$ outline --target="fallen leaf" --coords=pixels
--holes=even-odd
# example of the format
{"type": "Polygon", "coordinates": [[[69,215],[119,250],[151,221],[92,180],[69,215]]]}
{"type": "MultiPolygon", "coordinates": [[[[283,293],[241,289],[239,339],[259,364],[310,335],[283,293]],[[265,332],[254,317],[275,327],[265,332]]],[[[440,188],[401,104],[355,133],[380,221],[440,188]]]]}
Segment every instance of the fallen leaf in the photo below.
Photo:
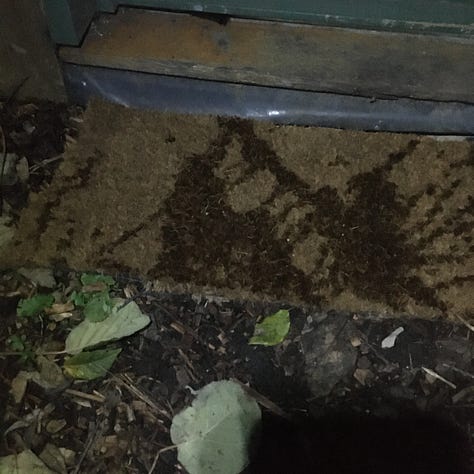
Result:
{"type": "Polygon", "coordinates": [[[396,329],[390,334],[387,337],[382,340],[381,344],[381,348],[385,349],[394,347],[396,340],[400,334],[404,331],[404,327],[399,327],[396,329]]]}
{"type": "Polygon", "coordinates": [[[357,368],[354,372],[353,376],[362,386],[366,386],[369,381],[373,378],[373,373],[368,369],[357,368]]]}
{"type": "Polygon", "coordinates": [[[88,320],[92,322],[99,322],[105,320],[111,313],[113,305],[112,301],[109,294],[106,292],[104,293],[100,293],[94,294],[92,298],[87,302],[84,308],[84,317],[88,320]]]}
{"type": "Polygon", "coordinates": [[[31,281],[38,286],[48,288],[52,288],[56,286],[56,281],[54,277],[51,269],[41,268],[36,268],[32,269],[28,268],[19,268],[18,273],[31,281]]]}
{"type": "Polygon", "coordinates": [[[81,292],[85,293],[104,292],[108,291],[109,287],[103,282],[98,282],[88,285],[84,285],[81,290],[81,292]]]}
{"type": "Polygon", "coordinates": [[[51,434],[53,434],[57,433],[63,429],[67,424],[66,420],[62,419],[57,420],[53,419],[48,422],[46,426],[46,431],[51,434]]]}
{"type": "Polygon", "coordinates": [[[20,300],[17,309],[17,315],[21,317],[31,317],[36,316],[43,312],[44,309],[51,306],[54,302],[54,296],[47,294],[37,294],[31,298],[25,299],[20,300]]]}
{"type": "Polygon", "coordinates": [[[26,348],[25,342],[22,338],[22,337],[16,334],[12,334],[7,340],[7,343],[13,351],[18,352],[23,352],[26,348]]]}
{"type": "Polygon", "coordinates": [[[9,392],[12,396],[16,404],[20,403],[24,396],[27,386],[28,382],[32,376],[32,372],[20,371],[17,375],[11,382],[11,387],[9,392]]]}
{"type": "Polygon", "coordinates": [[[45,313],[48,315],[55,315],[59,314],[68,313],[73,310],[74,310],[74,304],[70,301],[69,301],[65,303],[55,303],[49,308],[45,308],[45,313]]]}
{"type": "Polygon", "coordinates": [[[25,158],[27,157],[23,157],[17,162],[16,167],[16,173],[20,182],[23,183],[27,183],[29,178],[30,173],[29,172],[29,165],[28,160],[25,158]]]}
{"type": "Polygon", "coordinates": [[[0,474],[55,474],[30,450],[26,450],[18,454],[15,454],[3,457],[0,457],[0,474]]]}
{"type": "Polygon", "coordinates": [[[115,280],[111,277],[106,275],[98,274],[82,274],[80,278],[81,283],[85,286],[97,284],[95,283],[102,283],[109,287],[115,285],[115,280]]]}
{"type": "Polygon", "coordinates": [[[0,216],[0,249],[7,247],[14,235],[14,228],[10,225],[12,220],[4,216],[0,216]]]}
{"type": "MultiPolygon", "coordinates": [[[[5,157],[5,161],[1,160],[0,159],[0,163],[3,163],[3,167],[2,186],[10,186],[16,184],[18,180],[16,169],[16,165],[18,160],[18,156],[13,153],[7,153],[5,157]]],[[[3,159],[3,151],[1,157],[3,159]]]]}
{"type": "Polygon", "coordinates": [[[64,376],[62,370],[55,362],[50,360],[43,356],[37,356],[36,361],[39,371],[39,372],[34,373],[30,379],[47,391],[61,389],[67,386],[68,382],[64,376]]]}
{"type": "Polygon", "coordinates": [[[72,377],[78,379],[92,380],[106,375],[108,371],[121,351],[121,349],[107,349],[88,352],[83,352],[66,359],[64,366],[64,371],[72,377]]]}
{"type": "Polygon", "coordinates": [[[67,471],[65,459],[60,449],[56,446],[50,443],[47,443],[44,448],[39,457],[47,466],[55,472],[61,474],[67,474],[67,471]]]}
{"type": "Polygon", "coordinates": [[[262,322],[256,325],[254,335],[249,342],[250,344],[257,345],[272,346],[281,343],[289,332],[290,325],[289,310],[280,310],[274,314],[265,318],[262,322]]]}
{"type": "Polygon", "coordinates": [[[206,474],[217,473],[236,474],[241,472],[248,463],[248,450],[252,436],[256,427],[261,419],[261,411],[255,400],[247,395],[237,383],[230,381],[211,382],[199,391],[191,406],[182,411],[173,418],[170,433],[172,441],[178,448],[178,459],[190,474],[206,474]]]}
{"type": "Polygon", "coordinates": [[[73,304],[77,307],[81,307],[85,306],[90,299],[91,295],[81,292],[73,291],[71,294],[70,299],[73,304]]]}
{"type": "Polygon", "coordinates": [[[69,312],[63,312],[65,313],[54,314],[50,315],[49,318],[56,323],[72,317],[73,315],[73,313],[69,312]]]}
{"type": "MultiPolygon", "coordinates": [[[[30,427],[36,421],[37,415],[33,420],[31,416],[29,417],[25,417],[25,419],[16,421],[6,429],[3,433],[3,437],[4,437],[9,433],[19,429],[26,428],[30,427]]],[[[1,470],[0,473],[1,474],[1,470]]]]}
{"type": "Polygon", "coordinates": [[[123,306],[124,300],[116,300],[111,313],[106,319],[100,322],[93,322],[86,320],[82,322],[72,330],[66,339],[66,352],[70,354],[76,354],[87,348],[106,342],[123,338],[132,334],[142,329],[150,323],[150,318],[141,312],[138,306],[135,302],[130,302],[123,306]]]}
{"type": "Polygon", "coordinates": [[[66,448],[60,447],[59,450],[61,453],[64,459],[67,466],[71,466],[75,465],[75,460],[76,454],[77,453],[72,450],[66,448]]]}

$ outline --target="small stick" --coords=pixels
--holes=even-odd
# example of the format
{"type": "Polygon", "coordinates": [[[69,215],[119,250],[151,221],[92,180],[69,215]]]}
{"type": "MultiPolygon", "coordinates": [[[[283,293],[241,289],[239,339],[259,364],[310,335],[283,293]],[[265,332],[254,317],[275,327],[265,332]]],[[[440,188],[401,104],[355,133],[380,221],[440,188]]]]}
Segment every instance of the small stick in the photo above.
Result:
{"type": "Polygon", "coordinates": [[[231,380],[236,383],[239,384],[246,393],[257,401],[261,405],[276,415],[289,420],[292,418],[273,402],[266,397],[261,394],[254,389],[244,384],[236,379],[232,378],[231,380]]]}
{"type": "Polygon", "coordinates": [[[61,155],[58,156],[46,159],[34,165],[30,168],[30,173],[34,173],[35,172],[39,169],[49,164],[58,160],[62,159],[64,157],[61,155]]]}
{"type": "Polygon", "coordinates": [[[2,139],[2,161],[0,169],[0,218],[3,214],[3,181],[6,164],[7,151],[6,140],[6,139],[3,128],[0,124],[0,132],[2,139]]]}
{"type": "Polygon", "coordinates": [[[464,376],[469,378],[474,379],[474,375],[468,372],[458,368],[445,363],[441,364],[445,367],[450,369],[464,376]]]}
{"type": "Polygon", "coordinates": [[[450,387],[454,389],[458,388],[456,386],[456,385],[446,379],[431,369],[424,367],[422,367],[422,371],[423,370],[428,374],[436,379],[440,380],[441,381],[450,387]]]}
{"type": "MultiPolygon", "coordinates": [[[[62,355],[67,354],[67,351],[63,350],[65,351],[44,352],[34,352],[34,355],[42,356],[51,355],[62,355]]],[[[20,356],[24,355],[25,352],[17,351],[8,351],[4,352],[0,352],[0,357],[13,356],[20,356]]]]}
{"type": "Polygon", "coordinates": [[[474,332],[474,325],[461,316],[460,315],[456,315],[456,318],[460,320],[470,331],[474,332]]]}
{"type": "Polygon", "coordinates": [[[194,373],[194,368],[190,360],[184,352],[179,347],[178,351],[180,355],[183,359],[185,362],[185,363],[189,370],[189,373],[194,383],[198,383],[199,382],[197,378],[194,373]]]}
{"type": "Polygon", "coordinates": [[[72,389],[67,389],[64,391],[70,395],[75,396],[82,398],[93,401],[98,401],[96,402],[102,403],[105,401],[105,397],[103,395],[99,394],[95,395],[82,392],[72,389]]]}
{"type": "Polygon", "coordinates": [[[158,451],[155,457],[151,467],[149,471],[148,470],[148,474],[152,474],[155,469],[159,459],[160,455],[165,452],[168,451],[175,449],[179,446],[175,445],[171,445],[171,446],[166,447],[159,450],[158,451]]]}
{"type": "Polygon", "coordinates": [[[133,382],[128,375],[121,375],[113,378],[116,380],[133,395],[137,396],[141,400],[150,408],[156,412],[154,413],[159,413],[169,419],[172,417],[163,409],[159,407],[144,393],[137,387],[133,383],[133,382]]]}
{"type": "Polygon", "coordinates": [[[91,448],[95,440],[97,432],[97,425],[94,424],[94,428],[93,429],[89,434],[85,447],[75,468],[72,472],[72,474],[79,474],[80,470],[80,468],[87,454],[91,448]]]}

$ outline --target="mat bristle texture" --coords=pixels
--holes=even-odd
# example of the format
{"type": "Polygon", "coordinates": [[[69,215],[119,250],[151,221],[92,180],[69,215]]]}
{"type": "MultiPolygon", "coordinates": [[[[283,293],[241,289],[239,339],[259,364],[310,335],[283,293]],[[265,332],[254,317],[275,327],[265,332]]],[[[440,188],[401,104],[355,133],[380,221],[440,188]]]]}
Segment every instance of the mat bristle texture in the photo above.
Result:
{"type": "Polygon", "coordinates": [[[196,292],[209,287],[222,295],[255,295],[292,302],[314,304],[322,308],[434,317],[444,315],[470,318],[473,314],[473,211],[474,145],[467,141],[444,141],[415,135],[359,132],[274,125],[232,118],[200,117],[132,110],[95,101],[88,107],[78,142],[68,148],[50,186],[31,196],[29,204],[20,217],[13,247],[4,253],[2,266],[58,265],[81,270],[122,271],[154,279],[171,288],[187,287],[196,292]]]}

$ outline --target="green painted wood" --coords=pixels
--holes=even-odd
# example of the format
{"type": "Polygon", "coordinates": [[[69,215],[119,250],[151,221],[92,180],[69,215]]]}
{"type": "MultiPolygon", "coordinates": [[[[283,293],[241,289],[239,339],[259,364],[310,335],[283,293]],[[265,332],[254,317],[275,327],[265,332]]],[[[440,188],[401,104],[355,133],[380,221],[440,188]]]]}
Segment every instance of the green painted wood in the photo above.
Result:
{"type": "Polygon", "coordinates": [[[56,43],[66,45],[78,45],[81,41],[93,17],[97,10],[97,4],[96,0],[43,0],[44,10],[47,18],[49,30],[52,38],[56,43]]]}
{"type": "Polygon", "coordinates": [[[184,11],[203,12],[229,15],[260,19],[290,21],[322,25],[367,28],[385,31],[396,31],[420,33],[445,33],[470,37],[474,35],[474,0],[359,0],[355,1],[339,0],[156,0],[43,0],[53,39],[60,44],[79,44],[96,10],[112,13],[120,5],[184,11]]]}
{"type": "Polygon", "coordinates": [[[86,66],[95,66],[165,75],[324,92],[331,92],[381,98],[389,96],[436,100],[459,101],[474,103],[472,80],[474,76],[474,39],[431,35],[419,35],[303,25],[292,23],[235,19],[225,25],[186,14],[170,13],[141,9],[125,8],[112,15],[103,13],[90,30],[81,48],[60,48],[60,57],[63,61],[86,66]]]}
{"type": "Polygon", "coordinates": [[[110,11],[111,4],[185,11],[206,12],[272,20],[295,21],[307,23],[353,27],[370,27],[383,30],[422,32],[446,32],[467,35],[474,34],[474,0],[359,0],[355,1],[339,0],[261,0],[257,2],[253,0],[99,0],[99,5],[110,11]]]}

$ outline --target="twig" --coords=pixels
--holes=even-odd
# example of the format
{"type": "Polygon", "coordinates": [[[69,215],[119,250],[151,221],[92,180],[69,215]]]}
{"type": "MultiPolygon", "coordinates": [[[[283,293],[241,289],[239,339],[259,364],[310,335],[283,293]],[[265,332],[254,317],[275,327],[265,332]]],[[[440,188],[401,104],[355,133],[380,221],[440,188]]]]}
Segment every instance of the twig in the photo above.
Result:
{"type": "Polygon", "coordinates": [[[58,160],[62,159],[64,157],[61,155],[58,156],[46,159],[34,165],[30,168],[30,173],[34,173],[35,172],[39,169],[49,164],[58,160]]]}
{"type": "Polygon", "coordinates": [[[250,396],[255,399],[258,403],[276,415],[289,420],[292,418],[273,402],[266,397],[261,394],[254,389],[244,384],[236,379],[232,378],[231,380],[236,383],[240,385],[243,390],[250,396]]]}
{"type": "Polygon", "coordinates": [[[96,402],[102,403],[105,401],[105,397],[101,394],[97,395],[90,394],[82,392],[72,389],[66,389],[65,392],[66,393],[70,395],[89,400],[94,401],[98,401],[96,402]]]}
{"type": "Polygon", "coordinates": [[[160,455],[165,452],[168,451],[175,449],[179,446],[175,445],[170,445],[172,446],[168,446],[159,450],[158,451],[155,457],[151,467],[148,472],[148,474],[152,474],[155,469],[159,459],[160,455]]]}
{"type": "Polygon", "coordinates": [[[206,346],[206,344],[200,337],[192,328],[178,320],[162,305],[158,302],[157,305],[172,321],[170,325],[173,329],[180,333],[187,332],[200,343],[206,346]]]}
{"type": "Polygon", "coordinates": [[[163,409],[159,407],[144,393],[137,387],[133,383],[129,376],[125,375],[121,375],[119,376],[114,376],[115,381],[116,380],[133,395],[137,396],[141,400],[150,408],[156,412],[162,415],[171,420],[171,416],[163,409]]]}
{"type": "Polygon", "coordinates": [[[456,315],[456,318],[460,320],[469,330],[474,332],[474,325],[461,316],[460,315],[456,315]]]}
{"type": "Polygon", "coordinates": [[[6,139],[3,128],[0,124],[0,132],[2,139],[1,144],[2,142],[2,159],[0,171],[0,218],[3,214],[3,188],[4,190],[3,183],[4,175],[6,164],[7,152],[6,139]]]}
{"type": "MultiPolygon", "coordinates": [[[[67,354],[67,351],[63,350],[64,351],[46,352],[34,352],[34,354],[39,356],[56,355],[63,355],[67,354]]],[[[0,357],[11,356],[20,356],[24,355],[25,352],[19,351],[8,351],[4,352],[0,352],[0,357]]]]}
{"type": "Polygon", "coordinates": [[[27,76],[19,82],[14,88],[7,99],[4,103],[4,106],[7,107],[16,97],[21,89],[24,85],[30,78],[30,76],[27,76]]]}
{"type": "Polygon", "coordinates": [[[452,400],[453,404],[456,404],[464,398],[474,394],[474,386],[470,386],[465,388],[454,395],[452,396],[452,400]]]}
{"type": "Polygon", "coordinates": [[[181,348],[179,348],[178,351],[180,355],[184,361],[189,370],[189,374],[191,377],[194,383],[198,383],[198,380],[194,372],[194,368],[190,360],[181,348]]]}
{"type": "Polygon", "coordinates": [[[450,364],[443,363],[442,365],[445,367],[450,369],[464,376],[469,378],[474,379],[474,375],[468,372],[458,368],[454,366],[448,365],[450,364]]]}
{"type": "Polygon", "coordinates": [[[374,345],[370,343],[366,334],[362,333],[360,333],[362,338],[367,345],[368,347],[378,359],[382,361],[385,365],[390,366],[391,364],[378,350],[374,345]]]}
{"type": "Polygon", "coordinates": [[[93,443],[94,443],[97,431],[97,426],[95,423],[93,429],[89,434],[85,447],[75,468],[72,472],[72,474],[77,474],[80,472],[80,468],[87,454],[91,448],[93,443]]]}
{"type": "Polygon", "coordinates": [[[431,369],[424,367],[421,369],[431,376],[441,381],[453,389],[457,389],[456,385],[446,379],[440,375],[436,372],[431,369]]]}

